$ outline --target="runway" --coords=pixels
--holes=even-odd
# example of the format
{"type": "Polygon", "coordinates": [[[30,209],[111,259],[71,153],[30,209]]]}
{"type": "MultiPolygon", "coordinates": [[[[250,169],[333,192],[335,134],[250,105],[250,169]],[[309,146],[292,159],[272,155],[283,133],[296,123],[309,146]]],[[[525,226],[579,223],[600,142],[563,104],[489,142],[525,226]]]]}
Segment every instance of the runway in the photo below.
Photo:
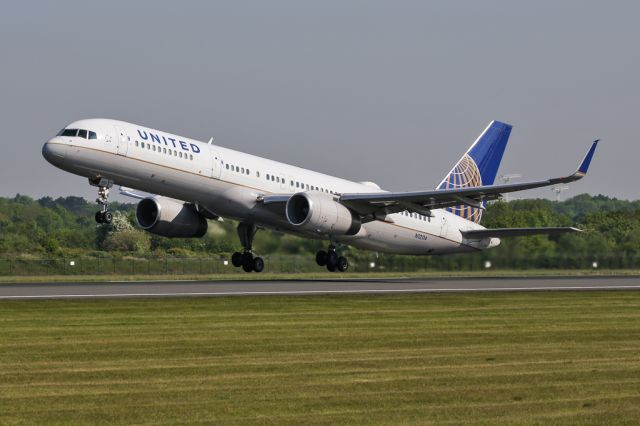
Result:
{"type": "Polygon", "coordinates": [[[113,298],[169,297],[255,296],[288,295],[373,294],[420,293],[477,292],[537,291],[640,290],[640,277],[538,277],[534,278],[440,278],[418,279],[338,279],[259,281],[164,281],[142,282],[56,283],[25,283],[0,285],[0,300],[44,299],[113,298]]]}

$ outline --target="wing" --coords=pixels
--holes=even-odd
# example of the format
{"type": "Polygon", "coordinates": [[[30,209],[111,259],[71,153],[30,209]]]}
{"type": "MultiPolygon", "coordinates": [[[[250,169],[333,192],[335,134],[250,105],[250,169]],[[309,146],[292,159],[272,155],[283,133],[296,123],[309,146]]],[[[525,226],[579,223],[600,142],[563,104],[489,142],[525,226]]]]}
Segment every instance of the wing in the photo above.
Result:
{"type": "Polygon", "coordinates": [[[369,220],[383,219],[386,215],[406,210],[431,217],[431,210],[461,205],[467,205],[474,208],[484,208],[483,202],[498,199],[502,194],[549,186],[577,181],[586,175],[598,143],[597,139],[592,145],[577,170],[572,174],[568,176],[539,181],[512,184],[457,188],[427,191],[405,192],[383,192],[342,194],[339,199],[341,203],[360,214],[365,221],[369,220]]]}
{"type": "Polygon", "coordinates": [[[571,227],[541,227],[539,228],[501,228],[465,231],[460,231],[465,238],[472,239],[481,239],[494,237],[499,238],[538,235],[558,235],[566,233],[583,232],[579,229],[571,227]]]}

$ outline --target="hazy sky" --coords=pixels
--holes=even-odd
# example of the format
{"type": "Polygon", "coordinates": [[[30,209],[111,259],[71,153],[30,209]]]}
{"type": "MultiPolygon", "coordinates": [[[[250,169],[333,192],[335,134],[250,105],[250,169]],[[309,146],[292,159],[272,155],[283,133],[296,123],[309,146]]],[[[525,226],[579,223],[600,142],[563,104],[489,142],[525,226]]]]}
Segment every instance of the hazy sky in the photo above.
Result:
{"type": "MultiPolygon", "coordinates": [[[[212,2],[108,1],[16,1],[3,4],[0,20],[0,178],[0,195],[79,195],[95,198],[95,190],[83,179],[52,167],[41,156],[41,145],[69,122],[82,118],[99,117],[122,119],[201,140],[215,136],[216,144],[355,180],[371,180],[390,190],[432,189],[492,118],[515,125],[499,173],[519,173],[529,180],[572,173],[593,139],[603,138],[588,177],[572,185],[565,197],[584,192],[634,199],[638,198],[638,173],[640,109],[640,1],[327,1],[271,1],[212,2]]],[[[552,196],[547,188],[524,196],[552,196]]]]}

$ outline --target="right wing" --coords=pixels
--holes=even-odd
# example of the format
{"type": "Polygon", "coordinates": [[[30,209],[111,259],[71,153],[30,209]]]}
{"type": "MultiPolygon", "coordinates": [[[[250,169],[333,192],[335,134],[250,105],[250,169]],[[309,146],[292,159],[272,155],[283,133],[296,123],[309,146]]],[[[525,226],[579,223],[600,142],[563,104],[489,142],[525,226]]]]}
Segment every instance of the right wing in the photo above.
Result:
{"type": "Polygon", "coordinates": [[[466,205],[476,208],[484,208],[483,202],[498,199],[502,194],[572,182],[579,180],[585,176],[599,141],[595,140],[576,171],[568,176],[539,181],[500,185],[456,188],[438,190],[406,192],[347,193],[340,196],[338,201],[359,214],[366,220],[382,219],[386,215],[406,210],[430,217],[432,209],[438,209],[460,205],[466,205]]]}
{"type": "Polygon", "coordinates": [[[541,227],[539,228],[505,228],[485,229],[477,230],[461,231],[463,237],[470,239],[499,238],[537,235],[558,235],[566,233],[583,232],[580,229],[572,227],[541,227]]]}

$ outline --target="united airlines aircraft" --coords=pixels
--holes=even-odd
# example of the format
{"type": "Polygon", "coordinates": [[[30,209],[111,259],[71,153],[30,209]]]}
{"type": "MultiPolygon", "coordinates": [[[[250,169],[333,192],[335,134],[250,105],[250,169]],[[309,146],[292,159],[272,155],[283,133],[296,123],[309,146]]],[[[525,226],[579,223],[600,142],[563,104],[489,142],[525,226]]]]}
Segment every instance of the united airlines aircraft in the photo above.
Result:
{"type": "Polygon", "coordinates": [[[504,237],[575,232],[579,229],[567,227],[487,229],[480,225],[487,201],[498,199],[502,194],[575,181],[586,174],[598,142],[593,143],[576,172],[566,177],[522,183],[493,185],[512,127],[497,121],[491,122],[479,137],[434,190],[403,192],[384,191],[374,182],[354,182],[244,153],[207,143],[125,122],[106,119],[89,119],[73,122],[44,144],[42,151],[47,161],[65,171],[88,178],[89,183],[97,188],[100,209],[94,217],[98,223],[112,223],[108,202],[109,189],[114,185],[133,189],[122,190],[125,194],[140,198],[136,211],[137,222],[143,230],[166,237],[202,237],[207,231],[207,220],[229,218],[239,222],[237,230],[242,250],[233,254],[231,263],[247,272],[264,270],[264,260],[252,253],[252,241],[257,230],[263,228],[328,241],[328,249],[317,252],[316,263],[332,271],[347,271],[349,261],[340,254],[340,248],[347,245],[383,252],[412,255],[435,255],[483,250],[497,246],[504,237]],[[157,195],[144,196],[133,190],[157,195]]]}

